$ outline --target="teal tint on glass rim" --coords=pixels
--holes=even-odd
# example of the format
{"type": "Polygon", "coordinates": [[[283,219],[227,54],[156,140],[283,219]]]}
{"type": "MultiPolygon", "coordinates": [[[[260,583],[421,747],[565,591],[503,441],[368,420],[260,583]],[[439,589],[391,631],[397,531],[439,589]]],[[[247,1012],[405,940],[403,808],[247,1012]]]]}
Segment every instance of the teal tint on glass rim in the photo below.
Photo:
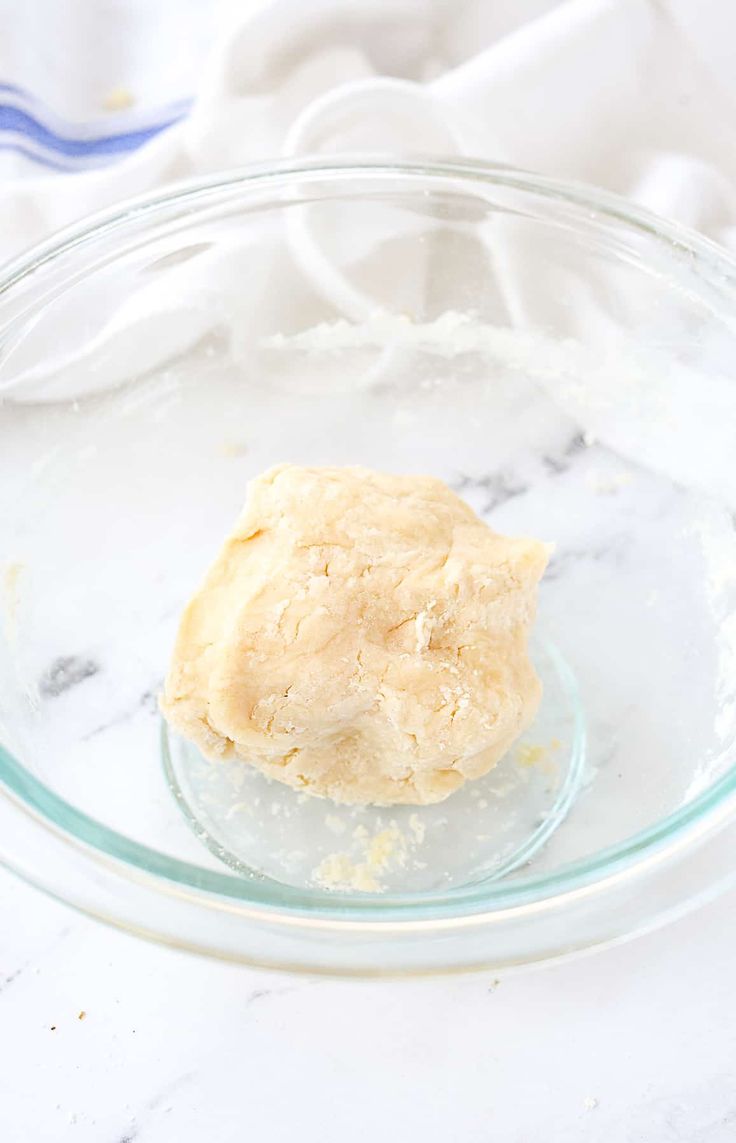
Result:
{"type": "Polygon", "coordinates": [[[734,266],[708,242],[602,192],[480,163],[347,159],[251,168],[136,201],[70,229],[5,269],[0,289],[0,855],[20,875],[87,912],[154,939],[249,963],[343,973],[414,973],[530,963],[609,942],[651,926],[721,888],[733,875],[736,713],[736,476],[732,458],[736,354],[734,266]],[[538,720],[497,769],[436,807],[350,810],[274,788],[245,766],[205,764],[187,745],[163,733],[156,703],[180,612],[239,511],[250,477],[284,459],[305,464],[360,464],[392,472],[430,472],[448,482],[496,531],[540,536],[556,545],[541,591],[533,653],[546,689],[538,720]]]}

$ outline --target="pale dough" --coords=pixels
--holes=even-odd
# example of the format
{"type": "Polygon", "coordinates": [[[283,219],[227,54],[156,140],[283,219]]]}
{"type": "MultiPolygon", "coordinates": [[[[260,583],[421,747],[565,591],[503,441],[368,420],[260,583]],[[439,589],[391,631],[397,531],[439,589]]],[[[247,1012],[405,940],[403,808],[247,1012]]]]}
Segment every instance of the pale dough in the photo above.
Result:
{"type": "Polygon", "coordinates": [[[282,783],[345,803],[424,804],[443,800],[466,780],[484,775],[504,754],[535,713],[542,689],[527,654],[527,635],[534,616],[537,584],[547,563],[549,547],[533,539],[510,539],[493,532],[440,479],[386,475],[362,468],[308,468],[286,465],[273,468],[252,482],[244,510],[205,581],[184,611],[161,706],[168,721],[212,759],[237,756],[282,783]]]}

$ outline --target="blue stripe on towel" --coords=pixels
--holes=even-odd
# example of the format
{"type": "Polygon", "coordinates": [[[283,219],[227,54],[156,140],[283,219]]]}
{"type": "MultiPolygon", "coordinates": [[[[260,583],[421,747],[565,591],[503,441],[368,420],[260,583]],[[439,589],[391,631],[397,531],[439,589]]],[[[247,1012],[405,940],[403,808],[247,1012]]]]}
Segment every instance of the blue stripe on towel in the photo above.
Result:
{"type": "Polygon", "coordinates": [[[112,156],[134,150],[183,118],[183,112],[155,125],[132,131],[80,139],[60,135],[52,131],[27,111],[0,102],[0,130],[27,137],[48,150],[69,157],[104,155],[112,156]]]}
{"type": "Polygon", "coordinates": [[[4,140],[0,139],[0,151],[9,151],[20,155],[45,167],[55,171],[68,173],[73,168],[36,152],[31,149],[26,147],[22,142],[15,140],[4,140]]]}

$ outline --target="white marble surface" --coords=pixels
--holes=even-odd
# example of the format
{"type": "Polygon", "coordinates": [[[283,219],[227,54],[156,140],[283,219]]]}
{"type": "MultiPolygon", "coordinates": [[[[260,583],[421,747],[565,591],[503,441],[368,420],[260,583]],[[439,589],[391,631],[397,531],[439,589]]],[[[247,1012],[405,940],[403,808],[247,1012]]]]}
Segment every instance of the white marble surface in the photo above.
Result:
{"type": "Polygon", "coordinates": [[[655,934],[587,958],[496,980],[486,975],[418,982],[363,983],[291,977],[211,962],[143,943],[78,916],[3,873],[0,880],[0,1128],[3,1143],[133,1143],[235,1143],[248,1138],[263,1143],[361,1143],[378,1139],[514,1143],[730,1143],[736,1138],[736,990],[733,986],[736,939],[735,892],[655,934]]]}

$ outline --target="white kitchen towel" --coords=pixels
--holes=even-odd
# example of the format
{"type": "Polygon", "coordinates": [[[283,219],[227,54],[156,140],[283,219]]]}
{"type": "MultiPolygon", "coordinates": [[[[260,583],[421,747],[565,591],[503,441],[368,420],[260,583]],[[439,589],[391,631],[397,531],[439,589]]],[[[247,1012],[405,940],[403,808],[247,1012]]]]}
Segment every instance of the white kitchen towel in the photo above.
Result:
{"type": "MultiPolygon", "coordinates": [[[[736,7],[732,0],[474,0],[241,0],[209,6],[197,0],[32,0],[26,7],[0,0],[0,163],[0,261],[86,214],[183,178],[284,155],[364,150],[405,154],[462,154],[496,160],[609,187],[736,248],[736,70],[732,65],[736,7]]],[[[97,276],[84,296],[59,297],[34,328],[34,337],[6,347],[0,366],[0,393],[20,402],[73,399],[156,367],[200,339],[233,303],[247,313],[246,292],[254,289],[253,258],[271,258],[269,251],[235,247],[201,254],[123,298],[97,276]],[[78,315],[81,304],[85,319],[82,334],[68,307],[78,315]]],[[[330,278],[332,307],[353,320],[367,317],[366,307],[349,284],[309,258],[308,234],[302,245],[303,270],[330,278]]]]}
{"type": "Polygon", "coordinates": [[[396,0],[242,0],[206,5],[197,0],[34,0],[25,5],[0,0],[0,262],[87,213],[178,179],[285,154],[363,149],[404,153],[457,152],[592,182],[620,192],[736,247],[736,66],[736,4],[731,0],[396,0]]]}

